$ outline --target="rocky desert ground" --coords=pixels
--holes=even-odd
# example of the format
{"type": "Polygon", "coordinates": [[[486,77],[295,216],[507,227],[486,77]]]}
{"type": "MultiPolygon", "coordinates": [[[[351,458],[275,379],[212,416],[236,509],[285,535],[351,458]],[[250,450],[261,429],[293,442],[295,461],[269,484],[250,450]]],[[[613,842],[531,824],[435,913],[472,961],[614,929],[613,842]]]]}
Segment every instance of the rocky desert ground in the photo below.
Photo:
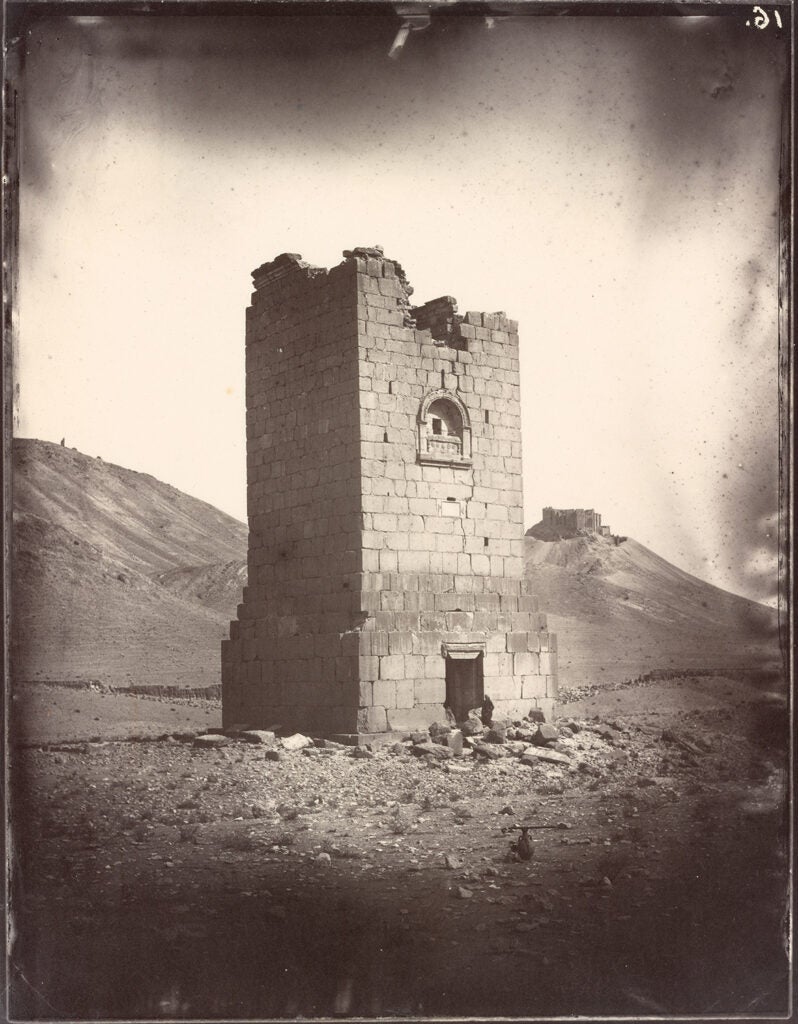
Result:
{"type": "Polygon", "coordinates": [[[415,735],[387,749],[354,751],[307,737],[221,735],[219,705],[33,685],[14,703],[12,720],[25,721],[12,757],[14,792],[11,1012],[13,1020],[85,1019],[492,1016],[777,1016],[787,1011],[787,720],[785,703],[738,678],[683,676],[609,688],[584,687],[566,694],[553,729],[526,721],[465,738],[415,735]],[[530,859],[518,855],[516,825],[530,825],[530,859]]]}

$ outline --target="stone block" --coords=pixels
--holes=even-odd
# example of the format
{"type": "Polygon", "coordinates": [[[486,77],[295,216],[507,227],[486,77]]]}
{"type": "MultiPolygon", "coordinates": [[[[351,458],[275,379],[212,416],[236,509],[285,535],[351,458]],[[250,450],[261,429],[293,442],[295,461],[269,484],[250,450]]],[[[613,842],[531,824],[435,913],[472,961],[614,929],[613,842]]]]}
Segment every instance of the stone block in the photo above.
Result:
{"type": "Polygon", "coordinates": [[[511,632],[507,634],[506,643],[506,648],[508,652],[515,653],[520,653],[528,651],[528,633],[524,632],[516,633],[511,632]]]}
{"type": "MultiPolygon", "coordinates": [[[[442,705],[445,699],[446,693],[445,678],[443,679],[416,679],[414,686],[414,704],[438,704],[442,705]]],[[[446,721],[445,713],[432,721],[446,721]]]]}
{"type": "MultiPolygon", "coordinates": [[[[492,676],[484,680],[484,687],[486,695],[489,695],[494,704],[498,701],[511,700],[522,698],[522,680],[509,675],[507,676],[492,676]]],[[[495,711],[494,719],[498,718],[495,711]]]]}
{"type": "Polygon", "coordinates": [[[506,634],[499,632],[490,632],[487,637],[486,642],[486,651],[489,653],[506,653],[506,634]]]}
{"type": "Polygon", "coordinates": [[[526,715],[534,708],[535,704],[534,700],[524,699],[517,699],[513,700],[495,700],[494,717],[510,721],[522,718],[526,715]]]}
{"type": "Polygon", "coordinates": [[[385,548],[378,551],[379,559],[379,571],[385,573],[396,572],[398,567],[398,551],[385,548]]]}
{"type": "Polygon", "coordinates": [[[426,551],[418,551],[409,550],[398,552],[398,568],[400,573],[425,573],[429,572],[429,553],[426,551]]]}
{"type": "Polygon", "coordinates": [[[402,655],[388,655],[380,659],[380,679],[400,680],[406,678],[405,667],[405,657],[402,655]]]}
{"type": "Polygon", "coordinates": [[[411,708],[414,706],[415,694],[415,685],[414,680],[399,680],[395,682],[396,692],[396,708],[411,708]]]}
{"type": "Polygon", "coordinates": [[[542,651],[539,656],[540,660],[540,673],[546,675],[554,675],[556,672],[556,653],[542,651]]]}
{"type": "Polygon", "coordinates": [[[386,708],[382,706],[372,706],[359,709],[357,715],[357,732],[383,732],[388,730],[388,724],[386,712],[386,708]]]}
{"type": "Polygon", "coordinates": [[[530,632],[527,634],[528,638],[528,652],[538,652],[541,646],[540,641],[540,634],[536,632],[530,632]]]}
{"type": "Polygon", "coordinates": [[[393,631],[388,634],[389,654],[407,654],[412,653],[413,643],[413,635],[407,632],[403,632],[393,631]]]}
{"type": "MultiPolygon", "coordinates": [[[[497,616],[490,612],[475,612],[473,618],[473,629],[488,633],[496,630],[497,616]]],[[[501,648],[504,649],[504,643],[501,648]]]]}
{"type": "Polygon", "coordinates": [[[427,729],[429,725],[437,721],[445,720],[445,710],[442,703],[432,703],[419,705],[413,708],[404,708],[390,709],[387,714],[388,725],[391,730],[407,732],[427,729]]]}
{"type": "MultiPolygon", "coordinates": [[[[335,662],[335,679],[339,681],[349,681],[357,679],[359,658],[355,657],[336,657],[335,662]]],[[[311,666],[305,671],[312,676],[317,674],[311,666]]]]}
{"type": "Polygon", "coordinates": [[[446,631],[446,615],[439,611],[427,611],[420,614],[420,627],[422,631],[429,632],[441,633],[446,631]]]}
{"type": "Polygon", "coordinates": [[[536,674],[522,677],[522,696],[525,698],[541,698],[546,696],[546,677],[540,674],[536,674]]]}
{"type": "Polygon", "coordinates": [[[419,655],[404,655],[404,678],[418,678],[424,674],[427,663],[429,659],[419,655]]]}
{"type": "Polygon", "coordinates": [[[488,556],[476,553],[471,555],[471,565],[473,573],[487,576],[490,572],[490,560],[488,556]]]}
{"type": "Polygon", "coordinates": [[[378,680],[372,684],[373,688],[372,702],[376,705],[381,705],[386,708],[394,708],[397,704],[397,683],[392,680],[378,680]]]}
{"type": "Polygon", "coordinates": [[[359,659],[359,673],[360,679],[372,681],[379,679],[380,663],[379,657],[375,656],[361,656],[359,659]]]}
{"type": "Polygon", "coordinates": [[[539,655],[535,652],[528,652],[513,653],[513,673],[518,676],[528,676],[540,674],[539,655]]]}
{"type": "Polygon", "coordinates": [[[440,593],[436,595],[436,606],[438,610],[449,612],[461,611],[459,612],[474,611],[475,594],[451,593],[440,593]]]}
{"type": "Polygon", "coordinates": [[[413,653],[424,655],[441,655],[441,638],[440,633],[425,631],[412,634],[413,653]]]}
{"type": "Polygon", "coordinates": [[[423,661],[423,668],[415,674],[419,677],[423,677],[429,680],[445,680],[446,670],[446,662],[439,648],[435,654],[424,656],[423,661]]]}
{"type": "Polygon", "coordinates": [[[445,617],[447,631],[455,631],[470,630],[473,625],[473,613],[463,611],[459,612],[456,611],[452,612],[448,612],[445,617]]]}
{"type": "Polygon", "coordinates": [[[383,656],[389,654],[389,633],[385,631],[380,630],[372,633],[371,646],[371,653],[377,656],[383,656]]]}
{"type": "Polygon", "coordinates": [[[519,557],[506,557],[504,560],[504,575],[508,577],[515,577],[519,578],[523,575],[524,567],[523,559],[519,557]]]}
{"type": "Polygon", "coordinates": [[[538,697],[536,700],[536,706],[545,716],[546,721],[552,721],[554,716],[555,702],[552,698],[546,697],[538,697]]]}
{"type": "Polygon", "coordinates": [[[529,747],[520,758],[520,763],[533,767],[538,766],[541,762],[545,764],[551,763],[559,766],[568,767],[571,763],[570,759],[566,754],[543,747],[529,747]]]}
{"type": "Polygon", "coordinates": [[[382,552],[372,549],[362,551],[362,567],[364,572],[376,572],[381,571],[381,561],[380,556],[382,552]]]}
{"type": "Polygon", "coordinates": [[[395,615],[395,626],[398,631],[417,631],[420,627],[420,617],[418,612],[405,611],[395,615]]]}
{"type": "Polygon", "coordinates": [[[484,657],[483,670],[486,677],[501,676],[511,676],[513,672],[513,661],[511,655],[502,650],[501,652],[492,652],[486,653],[484,657]]]}

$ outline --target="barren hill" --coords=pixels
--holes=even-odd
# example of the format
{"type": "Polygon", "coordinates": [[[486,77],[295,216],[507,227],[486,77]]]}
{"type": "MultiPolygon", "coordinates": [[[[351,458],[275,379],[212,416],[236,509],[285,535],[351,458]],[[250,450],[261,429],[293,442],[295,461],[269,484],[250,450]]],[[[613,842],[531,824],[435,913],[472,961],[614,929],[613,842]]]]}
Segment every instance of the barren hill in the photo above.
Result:
{"type": "Polygon", "coordinates": [[[206,686],[219,682],[219,643],[238,602],[246,564],[246,525],[154,478],[47,442],[15,438],[13,445],[14,533],[12,603],[12,667],[15,679],[96,680],[115,684],[206,686]]]}
{"type": "Polygon", "coordinates": [[[247,527],[214,507],[152,477],[87,456],[73,449],[29,438],[13,440],[14,504],[19,511],[31,512],[63,528],[121,564],[147,574],[188,565],[202,565],[246,558],[247,527]]]}
{"type": "Polygon", "coordinates": [[[530,534],[539,532],[534,526],[525,539],[526,573],[547,614],[550,627],[558,636],[560,680],[564,686],[621,681],[655,671],[743,672],[773,686],[779,670],[778,625],[775,610],[721,590],[682,571],[636,541],[589,534],[549,541],[530,534]]]}
{"type": "MultiPolygon", "coordinates": [[[[219,683],[220,639],[225,636],[246,579],[246,525],[150,476],[115,466],[48,442],[16,438],[13,445],[14,555],[12,598],[12,656],[14,677],[23,680],[97,680],[116,684],[204,686],[219,683]]],[[[724,592],[683,572],[631,539],[617,544],[613,538],[587,535],[553,540],[526,537],[526,572],[558,638],[562,685],[615,683],[653,671],[740,672],[767,677],[779,669],[776,614],[771,609],[724,592]]]]}

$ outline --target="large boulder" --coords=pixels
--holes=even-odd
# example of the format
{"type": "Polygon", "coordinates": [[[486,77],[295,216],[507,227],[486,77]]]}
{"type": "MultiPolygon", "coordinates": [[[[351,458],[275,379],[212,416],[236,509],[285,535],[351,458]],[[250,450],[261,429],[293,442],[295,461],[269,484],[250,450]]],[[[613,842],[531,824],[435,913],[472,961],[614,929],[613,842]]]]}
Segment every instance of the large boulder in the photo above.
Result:
{"type": "Polygon", "coordinates": [[[296,733],[282,739],[281,743],[283,748],[288,751],[295,751],[315,744],[311,738],[299,733],[296,733]]]}
{"type": "Polygon", "coordinates": [[[480,742],[473,743],[474,752],[488,759],[494,760],[502,758],[504,754],[502,747],[498,744],[491,744],[480,742]]]}
{"type": "Polygon", "coordinates": [[[541,747],[557,741],[560,737],[559,730],[551,724],[545,723],[539,723],[537,728],[532,736],[532,743],[541,747]]]}

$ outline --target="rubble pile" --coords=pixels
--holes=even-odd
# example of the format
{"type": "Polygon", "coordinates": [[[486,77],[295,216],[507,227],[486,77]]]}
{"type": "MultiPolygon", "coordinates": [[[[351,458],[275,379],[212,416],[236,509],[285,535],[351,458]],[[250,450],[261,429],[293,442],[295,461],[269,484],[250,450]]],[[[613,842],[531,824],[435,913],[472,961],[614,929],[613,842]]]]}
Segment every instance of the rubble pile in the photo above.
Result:
{"type": "Polygon", "coordinates": [[[295,760],[297,756],[316,759],[335,758],[371,760],[416,759],[452,775],[473,773],[487,766],[502,766],[503,772],[522,773],[540,794],[558,794],[570,788],[596,788],[600,781],[610,778],[616,783],[628,782],[644,788],[674,774],[690,773],[701,768],[704,761],[711,761],[711,768],[730,778],[733,756],[728,738],[723,746],[705,737],[700,721],[701,715],[685,716],[687,724],[664,729],[647,722],[595,718],[591,719],[557,718],[553,724],[528,717],[512,721],[480,720],[478,708],[459,726],[451,722],[432,724],[428,730],[409,733],[399,739],[372,750],[370,745],[352,746],[322,738],[315,738],[298,733],[280,736],[278,727],[268,730],[250,730],[244,727],[209,732],[192,738],[194,747],[212,749],[242,745],[264,747],[264,758],[269,761],[295,760]]]}

